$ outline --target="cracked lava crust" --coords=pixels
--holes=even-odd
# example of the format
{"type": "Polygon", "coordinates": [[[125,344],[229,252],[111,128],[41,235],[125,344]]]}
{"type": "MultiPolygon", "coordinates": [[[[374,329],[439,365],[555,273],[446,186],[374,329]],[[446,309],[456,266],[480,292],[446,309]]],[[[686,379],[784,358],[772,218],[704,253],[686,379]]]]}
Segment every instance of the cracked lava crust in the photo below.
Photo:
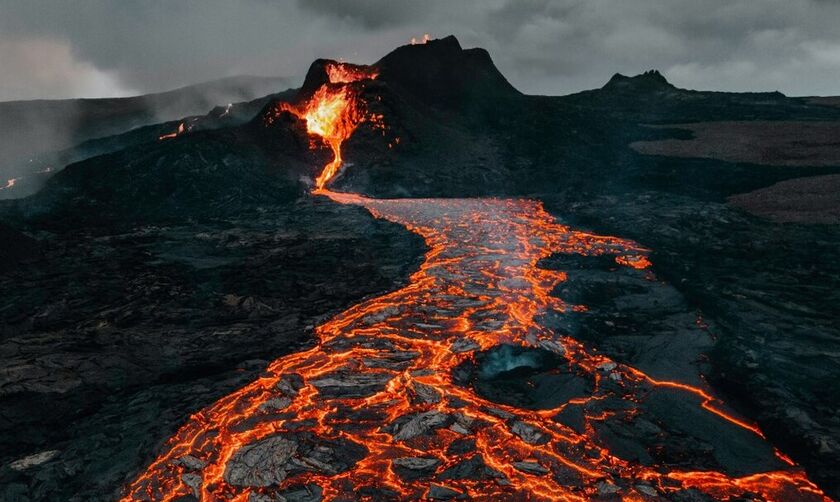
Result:
{"type": "Polygon", "coordinates": [[[796,466],[738,477],[715,471],[684,470],[631,462],[614,455],[593,432],[593,423],[632,420],[649,394],[664,389],[710,414],[721,435],[736,428],[762,439],[759,429],[730,413],[705,390],[674,382],[658,381],[631,367],[618,364],[570,338],[539,325],[539,315],[549,310],[562,312],[585,309],[584,305],[568,305],[548,294],[567,277],[564,271],[538,269],[537,261],[552,254],[614,255],[619,265],[646,268],[645,251],[631,241],[577,232],[556,222],[537,201],[486,199],[411,199],[381,200],[319,190],[338,203],[363,205],[376,217],[396,222],[423,236],[429,248],[423,264],[403,289],[359,303],[315,329],[320,343],[311,350],[276,359],[258,380],[194,415],[167,444],[166,449],[132,484],[124,500],[173,500],[190,493],[202,500],[274,500],[273,494],[301,492],[330,499],[486,498],[584,500],[604,492],[632,500],[648,500],[692,488],[719,499],[751,493],[768,500],[824,500],[821,492],[796,466]],[[452,370],[480,352],[504,344],[532,347],[555,354],[568,371],[594,381],[592,392],[549,409],[531,410],[487,401],[468,386],[453,383],[452,370]],[[558,418],[570,405],[584,410],[582,428],[568,427],[558,418]]]}

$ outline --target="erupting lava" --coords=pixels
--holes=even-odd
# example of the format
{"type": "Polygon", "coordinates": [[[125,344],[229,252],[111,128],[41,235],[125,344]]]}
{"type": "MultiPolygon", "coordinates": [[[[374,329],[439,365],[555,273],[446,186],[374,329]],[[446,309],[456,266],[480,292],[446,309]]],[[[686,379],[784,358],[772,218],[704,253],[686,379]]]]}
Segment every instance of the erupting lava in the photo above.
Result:
{"type": "Polygon", "coordinates": [[[411,45],[424,44],[428,43],[431,39],[430,35],[428,33],[424,34],[420,40],[419,41],[416,37],[412,37],[410,41],[411,45]]]}
{"type": "Polygon", "coordinates": [[[609,447],[597,433],[598,427],[646,418],[646,399],[665,394],[707,418],[718,433],[740,435],[763,444],[759,429],[727,412],[706,390],[679,383],[657,380],[634,368],[614,362],[571,337],[541,325],[541,314],[584,310],[549,294],[567,278],[567,272],[538,268],[538,261],[554,253],[582,255],[614,255],[617,263],[636,268],[647,267],[646,251],[630,241],[578,232],[556,222],[537,201],[492,199],[421,199],[379,200],[320,190],[338,203],[364,206],[375,216],[400,224],[422,236],[429,248],[424,262],[404,288],[357,304],[316,328],[319,344],[310,350],[282,357],[270,364],[261,378],[194,415],[166,445],[166,450],[131,484],[124,500],[172,500],[190,494],[204,501],[254,501],[283,500],[276,495],[344,500],[366,500],[468,497],[482,499],[586,500],[603,495],[624,500],[657,500],[692,487],[718,499],[738,498],[749,492],[757,500],[826,500],[823,494],[797,467],[779,461],[772,472],[735,476],[707,469],[678,469],[664,464],[635,462],[609,447]],[[548,409],[528,409],[492,402],[453,377],[460,365],[475,361],[477,353],[503,343],[540,350],[562,361],[559,369],[593,381],[592,391],[548,409]],[[558,417],[574,408],[580,414],[580,427],[572,427],[558,417]]]}
{"type": "Polygon", "coordinates": [[[317,190],[324,188],[327,182],[335,176],[342,164],[341,145],[353,132],[359,124],[366,120],[374,121],[378,118],[367,114],[364,105],[353,88],[348,85],[366,79],[374,79],[378,76],[375,68],[343,63],[327,63],[325,68],[329,81],[318,88],[311,98],[299,106],[282,103],[279,110],[288,111],[306,120],[308,133],[322,138],[330,147],[334,156],[333,160],[326,165],[315,181],[317,190]]]}
{"type": "Polygon", "coordinates": [[[367,79],[374,79],[378,76],[378,72],[375,68],[368,66],[356,65],[344,63],[328,63],[325,68],[330,82],[334,84],[349,83],[367,79]]]}
{"type": "Polygon", "coordinates": [[[159,141],[174,138],[192,130],[193,126],[192,124],[188,125],[181,121],[175,131],[171,133],[167,133],[159,136],[159,141]]]}
{"type": "Polygon", "coordinates": [[[4,190],[13,188],[14,187],[16,183],[20,178],[12,178],[7,180],[7,182],[5,186],[0,187],[0,190],[4,190]]]}

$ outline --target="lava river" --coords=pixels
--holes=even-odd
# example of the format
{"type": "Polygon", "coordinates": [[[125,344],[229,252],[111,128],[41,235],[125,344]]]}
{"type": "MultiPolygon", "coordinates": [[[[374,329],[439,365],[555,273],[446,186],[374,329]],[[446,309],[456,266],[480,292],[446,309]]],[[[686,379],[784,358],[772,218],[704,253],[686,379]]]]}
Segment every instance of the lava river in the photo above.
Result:
{"type": "Polygon", "coordinates": [[[699,491],[716,500],[748,496],[756,500],[827,500],[820,490],[790,461],[766,472],[733,475],[714,470],[684,468],[632,461],[610,450],[594,431],[596,423],[633,420],[645,411],[642,405],[653,392],[668,392],[704,416],[723,436],[733,429],[765,444],[760,430],[734,415],[706,390],[674,382],[656,380],[637,369],[614,362],[571,337],[540,324],[545,313],[585,312],[585,305],[567,304],[550,293],[573,272],[541,269],[537,262],[555,253],[611,256],[618,265],[642,269],[649,266],[644,249],[627,240],[579,232],[558,223],[536,201],[504,199],[377,199],[319,190],[337,203],[363,206],[376,217],[395,222],[422,236],[428,247],[424,262],[402,289],[363,301],[316,327],[317,347],[274,360],[259,379],[192,416],[166,445],[163,452],[127,489],[125,500],[191,500],[216,501],[445,499],[458,498],[521,500],[662,500],[699,491]],[[548,409],[526,409],[490,401],[468,384],[455,381],[454,372],[502,344],[537,350],[554,358],[561,369],[593,382],[590,392],[548,409]],[[557,418],[570,405],[583,410],[581,428],[570,427],[557,418]]]}

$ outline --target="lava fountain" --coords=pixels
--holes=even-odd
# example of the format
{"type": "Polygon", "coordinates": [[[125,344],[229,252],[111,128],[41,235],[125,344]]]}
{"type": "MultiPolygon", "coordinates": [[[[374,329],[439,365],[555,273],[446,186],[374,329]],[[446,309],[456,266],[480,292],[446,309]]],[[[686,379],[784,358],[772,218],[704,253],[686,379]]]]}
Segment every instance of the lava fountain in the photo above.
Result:
{"type": "Polygon", "coordinates": [[[5,186],[0,186],[0,190],[5,190],[13,188],[16,184],[21,178],[11,178],[9,179],[8,179],[5,186]]]}
{"type": "Polygon", "coordinates": [[[343,63],[326,63],[325,70],[329,81],[317,89],[310,99],[299,105],[283,103],[279,105],[279,111],[288,111],[305,120],[308,134],[321,138],[333,151],[333,160],[326,165],[315,181],[316,189],[323,189],[328,181],[335,177],[343,162],[341,151],[342,144],[362,122],[369,121],[376,123],[378,117],[367,113],[365,105],[359,97],[357,89],[349,85],[367,79],[375,79],[378,75],[375,68],[343,63]]]}

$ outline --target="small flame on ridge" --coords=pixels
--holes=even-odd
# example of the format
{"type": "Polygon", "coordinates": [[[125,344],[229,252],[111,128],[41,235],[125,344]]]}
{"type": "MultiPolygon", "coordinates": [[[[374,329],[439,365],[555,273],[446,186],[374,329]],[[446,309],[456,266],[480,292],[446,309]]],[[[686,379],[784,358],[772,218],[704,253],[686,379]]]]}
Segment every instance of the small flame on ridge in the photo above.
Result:
{"type": "Polygon", "coordinates": [[[416,37],[412,37],[411,40],[411,45],[421,44],[425,44],[429,42],[431,39],[429,34],[425,33],[419,41],[416,37]]]}

